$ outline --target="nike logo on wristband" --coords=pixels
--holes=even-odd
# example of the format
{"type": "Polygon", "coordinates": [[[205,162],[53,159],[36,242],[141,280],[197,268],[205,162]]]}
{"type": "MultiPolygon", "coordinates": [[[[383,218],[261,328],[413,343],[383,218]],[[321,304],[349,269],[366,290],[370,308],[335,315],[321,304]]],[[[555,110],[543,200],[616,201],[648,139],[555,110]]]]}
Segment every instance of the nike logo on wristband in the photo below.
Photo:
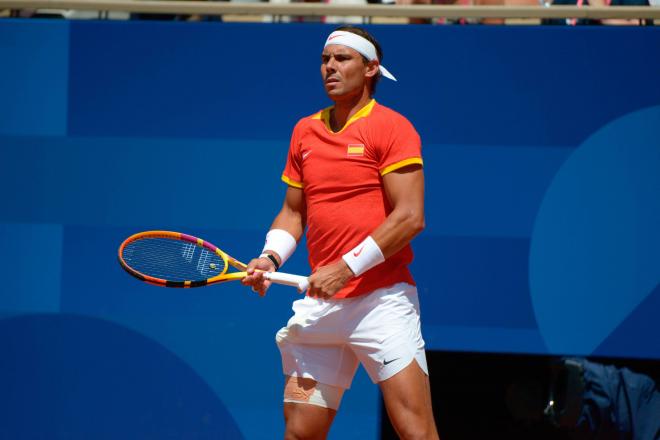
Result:
{"type": "Polygon", "coordinates": [[[364,248],[364,244],[359,250],[353,252],[353,256],[356,257],[358,257],[361,253],[364,248]]]}

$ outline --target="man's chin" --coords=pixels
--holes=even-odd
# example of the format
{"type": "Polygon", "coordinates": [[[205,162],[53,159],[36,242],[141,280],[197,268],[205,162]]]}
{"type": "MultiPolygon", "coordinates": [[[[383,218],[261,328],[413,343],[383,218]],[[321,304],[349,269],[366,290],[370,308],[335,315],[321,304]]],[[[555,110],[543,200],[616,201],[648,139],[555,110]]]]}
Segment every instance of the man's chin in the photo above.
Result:
{"type": "Polygon", "coordinates": [[[345,94],[340,91],[336,89],[326,89],[326,93],[327,95],[330,99],[335,100],[342,97],[345,94]]]}
{"type": "Polygon", "coordinates": [[[342,89],[333,84],[331,84],[325,87],[325,89],[326,93],[329,95],[341,95],[342,93],[342,89]]]}

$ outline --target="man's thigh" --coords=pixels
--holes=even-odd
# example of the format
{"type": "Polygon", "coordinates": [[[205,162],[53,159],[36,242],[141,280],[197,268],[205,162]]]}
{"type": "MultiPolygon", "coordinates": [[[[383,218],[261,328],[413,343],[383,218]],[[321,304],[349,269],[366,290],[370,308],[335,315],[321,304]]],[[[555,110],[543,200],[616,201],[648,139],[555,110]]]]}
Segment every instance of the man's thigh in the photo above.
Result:
{"type": "Polygon", "coordinates": [[[431,399],[429,377],[414,359],[409,365],[390,378],[379,383],[388,415],[395,429],[401,438],[438,438],[434,420],[431,399]]]}
{"type": "Polygon", "coordinates": [[[422,338],[419,311],[419,306],[416,287],[401,283],[384,289],[379,289],[365,298],[360,305],[362,318],[350,335],[350,342],[352,351],[362,364],[374,383],[380,383],[397,374],[409,365],[414,360],[426,372],[427,366],[424,348],[425,344],[422,338]]]}
{"type": "Polygon", "coordinates": [[[287,326],[278,331],[276,339],[282,358],[283,373],[287,376],[310,378],[321,383],[340,387],[344,389],[350,388],[351,383],[358,366],[358,360],[347,344],[345,326],[350,326],[343,318],[343,303],[319,300],[310,297],[294,302],[294,316],[288,321],[287,326]]]}

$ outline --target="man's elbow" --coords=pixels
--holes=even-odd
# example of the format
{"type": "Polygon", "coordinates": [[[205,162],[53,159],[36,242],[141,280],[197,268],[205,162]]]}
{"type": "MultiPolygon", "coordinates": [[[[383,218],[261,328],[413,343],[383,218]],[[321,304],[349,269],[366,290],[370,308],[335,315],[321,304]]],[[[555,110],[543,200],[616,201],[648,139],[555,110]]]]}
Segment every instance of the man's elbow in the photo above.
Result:
{"type": "Polygon", "coordinates": [[[419,212],[414,210],[407,212],[405,223],[409,232],[409,235],[412,237],[416,236],[424,230],[426,225],[425,222],[425,218],[423,212],[419,212]]]}
{"type": "Polygon", "coordinates": [[[418,235],[419,234],[424,230],[426,226],[424,214],[420,215],[416,215],[412,220],[411,227],[413,235],[414,236],[418,235]]]}

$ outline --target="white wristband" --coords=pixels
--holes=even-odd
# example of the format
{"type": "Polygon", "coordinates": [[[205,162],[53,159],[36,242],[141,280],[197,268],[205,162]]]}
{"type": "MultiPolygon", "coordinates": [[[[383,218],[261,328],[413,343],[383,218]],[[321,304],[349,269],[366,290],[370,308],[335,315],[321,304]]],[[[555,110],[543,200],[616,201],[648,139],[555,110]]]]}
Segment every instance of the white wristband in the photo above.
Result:
{"type": "Polygon", "coordinates": [[[385,261],[385,258],[381,250],[378,245],[372,237],[369,236],[357,246],[342,257],[355,276],[359,276],[375,266],[385,261]]]}
{"type": "Polygon", "coordinates": [[[269,251],[275,252],[279,256],[281,261],[280,266],[284,265],[285,261],[292,255],[295,250],[297,243],[295,238],[288,232],[282,229],[271,229],[266,236],[266,242],[262,252],[269,251]]]}

